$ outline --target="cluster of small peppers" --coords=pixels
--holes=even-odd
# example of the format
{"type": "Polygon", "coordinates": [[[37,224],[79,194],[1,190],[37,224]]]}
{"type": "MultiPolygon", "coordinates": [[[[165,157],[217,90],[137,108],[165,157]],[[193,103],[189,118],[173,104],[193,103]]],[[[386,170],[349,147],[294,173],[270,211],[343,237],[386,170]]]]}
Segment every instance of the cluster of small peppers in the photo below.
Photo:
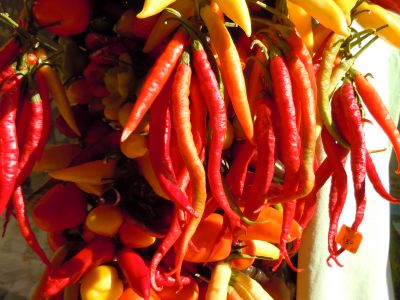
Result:
{"type": "Polygon", "coordinates": [[[1,158],[0,213],[6,216],[5,228],[12,214],[17,219],[23,237],[47,266],[30,299],[267,299],[284,297],[272,279],[284,260],[294,271],[299,271],[290,259],[301,245],[301,236],[316,211],[318,190],[331,178],[329,201],[328,264],[346,250],[355,253],[363,237],[357,230],[362,221],[366,204],[365,184],[367,176],[378,194],[392,203],[399,202],[384,189],[365,143],[363,110],[365,106],[393,144],[396,155],[400,157],[400,134],[374,87],[353,66],[357,58],[378,36],[399,48],[400,20],[390,10],[399,13],[399,8],[394,1],[357,1],[325,0],[322,7],[319,1],[190,1],[145,1],[131,7],[121,3],[79,1],[77,9],[86,16],[71,28],[69,11],[60,19],[47,20],[42,13],[54,9],[46,0],[36,0],[14,24],[4,13],[1,17],[12,23],[15,33],[0,51],[1,91],[0,102],[1,126],[6,133],[0,144],[1,158]],[[50,260],[37,241],[29,223],[22,186],[32,172],[48,173],[49,181],[33,195],[41,199],[32,208],[32,220],[39,229],[47,233],[49,246],[53,254],[50,260]],[[356,203],[355,219],[351,227],[344,226],[338,233],[339,219],[347,197],[347,176],[344,166],[349,153],[356,203]],[[52,125],[70,140],[65,144],[46,145],[52,125]],[[249,270],[260,265],[272,278],[256,278],[249,270]],[[319,138],[327,157],[319,162],[316,153],[319,138]],[[109,23],[100,25],[95,22],[97,15],[109,17],[109,23]],[[61,71],[56,68],[59,54],[52,51],[62,48],[61,71]],[[41,30],[50,33],[52,44],[38,34],[41,30]],[[358,32],[350,26],[356,21],[365,29],[358,32]],[[53,124],[51,104],[58,109],[53,124]]]}

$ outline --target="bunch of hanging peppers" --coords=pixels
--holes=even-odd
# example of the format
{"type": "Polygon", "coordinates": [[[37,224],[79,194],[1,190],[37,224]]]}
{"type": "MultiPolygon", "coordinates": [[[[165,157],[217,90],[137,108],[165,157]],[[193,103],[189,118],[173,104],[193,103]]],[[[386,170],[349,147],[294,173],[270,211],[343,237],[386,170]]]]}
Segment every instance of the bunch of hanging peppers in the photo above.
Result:
{"type": "Polygon", "coordinates": [[[27,243],[47,266],[30,299],[279,299],[289,288],[277,289],[268,276],[282,282],[280,271],[288,265],[293,271],[300,271],[292,260],[301,245],[302,232],[306,229],[316,210],[319,191],[330,178],[329,204],[328,265],[333,261],[340,266],[339,256],[343,251],[357,252],[363,235],[358,231],[367,202],[365,187],[368,179],[382,199],[395,203],[400,201],[387,192],[379,177],[367,146],[364,129],[366,108],[390,140],[396,155],[400,160],[400,134],[385,105],[366,75],[360,73],[353,67],[356,60],[378,37],[400,48],[400,8],[395,1],[332,0],[318,1],[189,0],[163,1],[148,0],[130,5],[116,1],[81,1],[76,11],[67,8],[52,18],[47,15],[55,9],[47,0],[34,0],[31,7],[26,6],[16,23],[4,11],[0,17],[14,32],[0,50],[0,179],[0,214],[5,216],[4,233],[10,218],[14,216],[27,243]],[[348,175],[344,165],[350,162],[356,209],[353,224],[339,228],[340,217],[347,200],[348,175]],[[47,173],[46,182],[28,196],[25,191],[32,173],[47,173]],[[38,243],[28,217],[31,212],[33,223],[48,236],[46,249],[38,243]],[[65,137],[64,142],[52,143],[48,138],[55,131],[65,137]],[[355,19],[363,29],[358,31],[351,26],[355,19]],[[47,247],[53,254],[49,260],[47,247]],[[80,22],[73,21],[78,14],[80,22]]]}

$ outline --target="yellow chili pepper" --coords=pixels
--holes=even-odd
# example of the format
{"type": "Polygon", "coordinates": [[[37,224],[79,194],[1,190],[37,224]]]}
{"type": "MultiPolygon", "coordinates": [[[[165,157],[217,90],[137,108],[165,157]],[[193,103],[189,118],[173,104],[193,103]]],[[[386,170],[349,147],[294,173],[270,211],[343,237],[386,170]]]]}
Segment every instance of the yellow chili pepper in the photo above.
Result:
{"type": "Polygon", "coordinates": [[[206,293],[205,300],[226,299],[228,294],[229,280],[230,280],[232,271],[229,263],[221,261],[222,262],[218,262],[212,272],[210,281],[209,281],[206,293]]]}
{"type": "Polygon", "coordinates": [[[240,27],[244,30],[245,34],[250,38],[252,30],[251,25],[251,20],[249,10],[247,4],[245,0],[215,0],[215,1],[226,16],[228,17],[240,27]]]}
{"type": "Polygon", "coordinates": [[[172,3],[176,1],[174,0],[145,0],[143,8],[137,15],[138,18],[145,18],[158,14],[172,3]]]}
{"type": "Polygon", "coordinates": [[[292,2],[300,6],[319,22],[336,33],[346,36],[350,35],[347,25],[346,17],[338,5],[332,0],[323,0],[325,1],[317,0],[292,0],[292,2]]]}
{"type": "Polygon", "coordinates": [[[240,271],[236,270],[232,270],[232,274],[231,283],[240,296],[245,300],[254,300],[258,299],[269,300],[274,300],[264,289],[258,282],[246,274],[240,271]]]}
{"type": "Polygon", "coordinates": [[[355,20],[365,29],[376,29],[384,25],[388,25],[389,26],[380,30],[375,33],[381,38],[397,48],[400,48],[400,18],[394,14],[378,5],[373,4],[364,2],[357,7],[355,14],[355,20]]]}
{"type": "Polygon", "coordinates": [[[232,103],[233,108],[247,138],[251,141],[253,141],[254,129],[253,119],[247,97],[246,85],[239,55],[231,36],[225,25],[222,12],[215,2],[211,2],[211,5],[205,5],[200,10],[200,14],[209,31],[212,45],[215,49],[219,59],[222,77],[232,103]]]}
{"type": "MultiPolygon", "coordinates": [[[[147,53],[153,50],[162,40],[173,32],[180,24],[179,22],[171,19],[169,21],[168,19],[174,16],[171,12],[165,11],[161,13],[161,14],[147,39],[142,51],[147,53]]],[[[179,12],[183,18],[189,18],[193,16],[195,11],[195,7],[193,1],[183,0],[177,0],[168,7],[179,12]]]]}
{"type": "Polygon", "coordinates": [[[54,171],[49,173],[49,176],[59,180],[80,183],[85,183],[97,185],[103,184],[110,183],[114,181],[114,173],[116,166],[116,159],[110,159],[108,160],[97,160],[88,162],[78,165],[59,170],[54,171]]]}
{"type": "Polygon", "coordinates": [[[351,11],[354,7],[357,1],[358,0],[334,0],[336,3],[341,9],[346,17],[347,23],[349,26],[351,23],[351,11]]]}
{"type": "Polygon", "coordinates": [[[313,38],[312,21],[312,17],[300,6],[290,1],[287,1],[288,10],[289,14],[289,18],[294,24],[296,29],[303,41],[310,53],[312,54],[313,46],[313,38]]]}

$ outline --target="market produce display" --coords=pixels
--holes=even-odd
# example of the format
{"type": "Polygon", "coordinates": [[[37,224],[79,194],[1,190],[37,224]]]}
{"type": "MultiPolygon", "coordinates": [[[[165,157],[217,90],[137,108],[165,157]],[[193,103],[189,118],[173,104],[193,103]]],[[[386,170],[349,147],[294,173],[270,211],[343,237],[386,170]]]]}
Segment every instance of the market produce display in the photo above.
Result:
{"type": "Polygon", "coordinates": [[[366,147],[364,123],[375,122],[387,136],[400,163],[400,134],[384,103],[366,75],[355,69],[354,64],[363,51],[379,38],[400,48],[400,7],[395,0],[326,0],[322,1],[192,0],[99,1],[93,0],[65,1],[27,0],[18,19],[12,20],[4,6],[0,20],[13,31],[0,50],[0,213],[4,218],[3,236],[7,234],[7,222],[14,217],[27,244],[46,266],[31,299],[162,299],[283,299],[290,291],[279,274],[285,269],[301,272],[296,265],[296,254],[302,243],[302,233],[312,219],[317,205],[319,190],[329,181],[328,267],[343,266],[339,256],[345,251],[356,253],[362,242],[363,232],[359,232],[368,198],[364,188],[368,181],[385,201],[400,203],[384,187],[371,157],[376,150],[366,147]],[[341,212],[346,204],[348,184],[353,185],[356,204],[353,223],[339,227],[341,212]],[[47,173],[48,181],[31,195],[24,194],[24,185],[29,184],[29,175],[47,173]],[[39,244],[31,227],[30,218],[39,229],[47,233],[50,256],[39,244]],[[49,136],[55,130],[69,141],[62,144],[49,144],[49,136]],[[348,159],[351,167],[351,181],[344,167],[348,159]],[[352,22],[357,22],[363,30],[356,30],[352,22]],[[374,120],[364,117],[367,110],[374,120]]]}

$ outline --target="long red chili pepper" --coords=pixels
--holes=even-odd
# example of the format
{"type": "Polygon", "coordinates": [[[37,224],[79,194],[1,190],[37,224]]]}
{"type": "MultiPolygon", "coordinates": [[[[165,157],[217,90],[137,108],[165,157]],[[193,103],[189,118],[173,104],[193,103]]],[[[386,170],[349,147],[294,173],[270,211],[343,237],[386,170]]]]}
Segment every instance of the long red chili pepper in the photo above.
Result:
{"type": "Polygon", "coordinates": [[[187,41],[187,37],[183,30],[178,30],[169,42],[166,48],[149,72],[139,94],[125,126],[121,137],[121,141],[124,141],[136,128],[145,114],[157,97],[166,83],[177,63],[184,49],[184,47],[187,41]]]}
{"type": "Polygon", "coordinates": [[[257,219],[260,209],[264,204],[274,173],[274,169],[276,157],[275,152],[275,137],[271,119],[271,111],[266,102],[259,100],[256,104],[255,115],[256,113],[256,119],[254,127],[255,129],[254,137],[256,146],[257,158],[254,180],[251,188],[245,200],[244,215],[250,219],[257,219]]]}
{"type": "Polygon", "coordinates": [[[190,184],[192,200],[192,205],[198,217],[190,216],[186,225],[182,236],[178,243],[175,259],[175,266],[174,270],[176,273],[177,283],[181,286],[180,272],[184,257],[188,249],[188,245],[200,222],[204,211],[207,196],[206,185],[206,177],[204,167],[201,159],[198,154],[191,128],[190,115],[191,117],[189,96],[192,71],[190,65],[190,57],[188,53],[184,51],[181,61],[176,70],[172,88],[172,104],[173,122],[177,138],[178,146],[190,176],[190,184]]]}
{"type": "Polygon", "coordinates": [[[78,282],[90,268],[112,261],[115,255],[115,246],[113,240],[110,238],[99,236],[93,239],[71,258],[58,267],[52,269],[45,281],[42,293],[44,297],[54,295],[61,291],[68,286],[78,282]]]}
{"type": "MultiPolygon", "coordinates": [[[[287,64],[291,77],[293,92],[293,96],[294,102],[300,103],[301,121],[299,130],[301,138],[300,168],[299,171],[299,183],[297,191],[290,196],[284,195],[285,201],[301,198],[308,194],[312,189],[314,185],[315,176],[313,167],[317,137],[316,100],[312,87],[309,73],[300,58],[286,49],[285,54],[287,64]]],[[[277,198],[273,201],[279,201],[277,198]]]]}
{"type": "Polygon", "coordinates": [[[150,275],[149,270],[142,257],[138,253],[131,249],[126,247],[122,247],[117,253],[116,257],[118,264],[122,271],[131,288],[138,291],[140,296],[142,296],[145,300],[149,299],[150,293],[150,275]]]}
{"type": "Polygon", "coordinates": [[[274,268],[276,271],[284,257],[292,269],[297,270],[292,264],[286,248],[287,242],[295,212],[295,202],[289,198],[297,189],[298,183],[298,173],[300,166],[300,149],[299,144],[300,138],[296,124],[295,109],[293,99],[292,85],[288,68],[282,56],[278,54],[277,49],[271,46],[270,51],[270,71],[272,82],[272,87],[275,103],[278,111],[279,121],[279,128],[281,136],[280,153],[280,158],[285,168],[285,174],[283,186],[284,212],[282,225],[282,229],[279,248],[280,248],[280,256],[274,268]],[[289,196],[288,201],[284,200],[287,195],[289,196]]]}
{"type": "Polygon", "coordinates": [[[30,224],[21,187],[22,186],[17,186],[12,197],[15,217],[17,221],[22,235],[27,243],[31,248],[40,258],[49,268],[51,264],[44,251],[40,245],[30,225],[30,224]]]}
{"type": "Polygon", "coordinates": [[[0,185],[0,215],[2,215],[6,207],[13,192],[18,170],[18,159],[19,153],[15,122],[16,118],[16,112],[20,95],[20,91],[23,77],[20,75],[12,75],[1,85],[0,102],[0,132],[1,136],[0,141],[0,176],[1,180],[0,185]]]}
{"type": "Polygon", "coordinates": [[[201,93],[200,84],[196,75],[192,74],[191,82],[190,87],[190,109],[191,113],[190,118],[192,126],[192,132],[198,154],[203,162],[205,156],[206,134],[206,129],[207,109],[205,105],[205,101],[201,93]]]}
{"type": "MultiPolygon", "coordinates": [[[[367,79],[367,78],[360,73],[355,70],[352,75],[357,91],[368,110],[386,134],[390,140],[393,146],[394,151],[396,155],[398,162],[400,161],[400,133],[396,125],[390,115],[388,110],[385,105],[375,88],[367,79]]],[[[396,173],[400,174],[400,163],[397,169],[396,168],[396,173]]]]}
{"type": "Polygon", "coordinates": [[[240,218],[231,208],[224,189],[221,172],[221,160],[222,152],[227,126],[227,115],[225,105],[219,89],[218,83],[210,65],[208,58],[200,42],[196,40],[193,43],[193,61],[195,70],[201,84],[201,87],[207,107],[212,130],[212,134],[209,149],[209,153],[207,171],[210,187],[212,194],[229,219],[231,226],[236,227],[240,225],[240,218]]]}
{"type": "MultiPolygon", "coordinates": [[[[37,159],[37,152],[39,144],[42,138],[43,128],[44,124],[43,115],[43,108],[41,99],[38,95],[34,95],[31,99],[26,99],[23,104],[28,109],[27,119],[24,120],[24,124],[19,125],[25,127],[25,136],[18,136],[18,140],[22,137],[22,144],[19,149],[18,173],[16,178],[15,187],[21,186],[22,184],[30,174],[37,159]]],[[[22,108],[24,111],[24,107],[22,108]]]]}
{"type": "Polygon", "coordinates": [[[170,199],[177,205],[193,216],[197,216],[197,214],[191,205],[187,197],[178,185],[170,156],[169,148],[171,135],[171,122],[170,107],[171,87],[169,83],[167,84],[158,96],[154,105],[150,112],[150,124],[148,144],[150,159],[160,184],[170,199]]]}

